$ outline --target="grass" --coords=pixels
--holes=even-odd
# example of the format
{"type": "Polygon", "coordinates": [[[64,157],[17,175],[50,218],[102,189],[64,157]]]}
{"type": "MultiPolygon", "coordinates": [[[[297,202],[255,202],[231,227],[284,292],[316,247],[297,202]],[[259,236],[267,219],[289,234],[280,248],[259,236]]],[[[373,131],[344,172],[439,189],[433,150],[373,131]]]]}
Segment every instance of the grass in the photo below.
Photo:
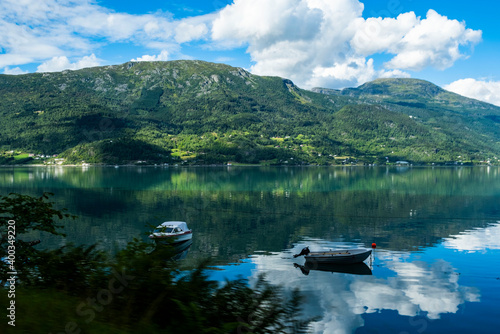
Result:
{"type": "Polygon", "coordinates": [[[181,158],[179,159],[185,160],[192,159],[196,158],[197,155],[192,152],[184,151],[182,151],[178,149],[173,149],[171,155],[171,156],[181,158]]]}
{"type": "Polygon", "coordinates": [[[18,160],[25,159],[29,157],[29,154],[27,153],[22,153],[13,157],[15,158],[13,159],[18,160]]]}

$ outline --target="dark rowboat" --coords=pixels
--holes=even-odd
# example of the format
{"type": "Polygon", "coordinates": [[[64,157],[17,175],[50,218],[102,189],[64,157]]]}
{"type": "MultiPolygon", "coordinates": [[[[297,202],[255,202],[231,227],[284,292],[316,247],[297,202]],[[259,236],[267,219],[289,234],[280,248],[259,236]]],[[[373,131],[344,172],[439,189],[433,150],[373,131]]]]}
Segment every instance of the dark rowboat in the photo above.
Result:
{"type": "Polygon", "coordinates": [[[347,264],[360,263],[364,261],[371,254],[372,250],[370,249],[348,249],[334,250],[314,252],[309,251],[308,247],[305,247],[299,254],[293,255],[296,257],[304,255],[307,262],[317,263],[340,264],[347,264]]]}

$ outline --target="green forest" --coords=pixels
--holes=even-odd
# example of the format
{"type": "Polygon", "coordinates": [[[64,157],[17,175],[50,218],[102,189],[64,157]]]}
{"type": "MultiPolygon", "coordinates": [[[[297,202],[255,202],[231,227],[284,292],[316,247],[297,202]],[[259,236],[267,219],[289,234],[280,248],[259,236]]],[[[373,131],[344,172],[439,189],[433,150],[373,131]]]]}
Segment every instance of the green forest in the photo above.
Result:
{"type": "Polygon", "coordinates": [[[208,62],[183,60],[166,62],[131,62],[120,65],[59,72],[18,75],[0,75],[0,164],[192,164],[203,165],[233,163],[279,165],[385,164],[402,160],[417,164],[478,164],[498,164],[500,156],[500,108],[446,91],[431,83],[415,79],[379,79],[356,88],[337,90],[317,88],[310,91],[301,89],[288,79],[256,76],[242,69],[208,62]]]}

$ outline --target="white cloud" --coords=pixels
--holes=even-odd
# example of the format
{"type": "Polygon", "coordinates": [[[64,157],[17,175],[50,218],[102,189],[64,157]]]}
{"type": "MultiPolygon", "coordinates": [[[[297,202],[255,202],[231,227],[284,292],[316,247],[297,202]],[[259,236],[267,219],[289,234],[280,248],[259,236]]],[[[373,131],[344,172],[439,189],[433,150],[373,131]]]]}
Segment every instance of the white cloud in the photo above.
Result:
{"type": "Polygon", "coordinates": [[[432,67],[443,69],[450,67],[457,60],[465,56],[458,51],[460,46],[477,44],[481,39],[481,32],[465,28],[465,23],[442,16],[433,10],[429,10],[425,19],[418,17],[412,12],[401,14],[396,18],[369,18],[365,20],[358,20],[356,24],[357,30],[351,42],[352,46],[357,53],[367,55],[378,53],[387,53],[396,55],[385,64],[387,68],[409,70],[421,70],[426,67],[432,67]]]}
{"type": "MultiPolygon", "coordinates": [[[[350,49],[346,41],[353,37],[352,22],[362,14],[363,5],[356,0],[327,1],[323,0],[306,0],[255,1],[239,0],[221,11],[218,18],[213,22],[212,38],[217,41],[248,44],[248,51],[255,64],[251,69],[255,74],[270,75],[276,75],[289,78],[302,86],[306,86],[307,81],[314,81],[313,77],[324,68],[336,68],[352,60],[347,55],[350,49]]],[[[327,79],[320,75],[321,79],[327,79]]]]}
{"type": "Polygon", "coordinates": [[[263,48],[271,44],[286,40],[291,41],[310,40],[319,31],[322,18],[322,12],[315,8],[309,7],[306,1],[296,0],[277,0],[273,1],[261,0],[236,0],[233,5],[228,6],[221,11],[213,23],[212,37],[216,40],[235,40],[243,43],[250,42],[252,47],[263,48]]]}
{"type": "Polygon", "coordinates": [[[306,86],[311,87],[337,87],[358,86],[375,78],[410,77],[410,74],[403,71],[397,70],[388,71],[384,70],[375,70],[373,63],[373,59],[366,60],[364,57],[352,57],[347,59],[342,63],[336,63],[332,66],[327,68],[321,67],[316,67],[313,71],[312,78],[306,82],[306,86]]]}
{"type": "Polygon", "coordinates": [[[9,53],[11,54],[0,54],[0,67],[4,67],[8,66],[26,64],[32,62],[33,62],[34,58],[26,55],[14,53],[9,53]]]}
{"type": "Polygon", "coordinates": [[[500,107],[500,81],[483,81],[470,78],[465,79],[461,79],[453,82],[448,85],[444,86],[444,89],[448,90],[467,97],[476,99],[496,105],[500,107]]]}
{"type": "Polygon", "coordinates": [[[209,33],[209,29],[208,25],[215,15],[203,15],[203,16],[187,18],[179,22],[175,28],[175,41],[180,44],[204,38],[209,33]]]}
{"type": "Polygon", "coordinates": [[[433,10],[429,10],[426,19],[421,20],[416,24],[404,36],[404,37],[393,46],[388,48],[388,52],[396,53],[396,56],[385,65],[389,68],[396,69],[423,70],[421,69],[431,66],[440,69],[445,69],[452,66],[456,60],[465,57],[460,52],[459,47],[465,45],[473,45],[481,41],[482,32],[478,30],[465,29],[465,23],[454,20],[450,20],[446,17],[440,15],[433,10]]]}
{"type": "Polygon", "coordinates": [[[68,69],[73,70],[81,69],[82,68],[93,67],[101,65],[101,61],[93,54],[92,55],[84,57],[73,63],[65,56],[54,57],[51,59],[43,63],[37,67],[37,72],[55,72],[64,70],[68,69]]]}
{"type": "Polygon", "coordinates": [[[70,64],[68,58],[80,57],[106,45],[117,42],[149,47],[161,46],[158,50],[164,50],[167,44],[170,50],[178,50],[178,44],[202,38],[208,33],[209,29],[207,25],[210,21],[211,15],[203,15],[193,18],[174,20],[170,14],[159,12],[152,14],[136,15],[125,13],[118,13],[101,6],[90,0],[76,1],[34,0],[5,0],[0,3],[0,67],[43,62],[39,70],[53,69],[67,67],[73,68],[80,65],[70,64]]]}
{"type": "Polygon", "coordinates": [[[141,57],[134,59],[130,60],[133,61],[139,62],[144,61],[167,61],[168,59],[169,54],[168,51],[164,50],[158,55],[152,55],[154,56],[148,55],[144,55],[141,57]]]}
{"type": "Polygon", "coordinates": [[[4,74],[16,75],[25,74],[29,72],[27,71],[25,71],[18,67],[13,68],[5,67],[3,71],[4,74]]]}
{"type": "Polygon", "coordinates": [[[27,0],[19,1],[6,0],[0,2],[0,28],[2,32],[0,36],[0,48],[5,53],[0,56],[0,66],[19,65],[48,59],[57,56],[62,56],[67,52],[84,52],[90,49],[91,43],[80,35],[74,33],[73,28],[66,23],[66,16],[70,17],[78,14],[87,5],[72,7],[60,5],[58,2],[49,0],[31,1],[27,0]]]}
{"type": "MultiPolygon", "coordinates": [[[[43,63],[39,68],[75,67],[67,60],[93,53],[100,48],[117,43],[128,44],[167,52],[164,57],[191,58],[182,54],[182,45],[197,41],[196,47],[204,49],[246,47],[253,63],[251,71],[256,74],[288,77],[302,87],[325,86],[336,88],[358,85],[378,77],[408,76],[407,70],[419,70],[429,67],[443,69],[452,66],[456,60],[464,58],[463,49],[481,41],[481,31],[466,28],[465,23],[450,19],[430,9],[425,19],[418,17],[412,12],[403,13],[395,18],[362,18],[364,6],[359,0],[238,0],[216,12],[176,20],[170,13],[161,12],[139,15],[114,11],[99,5],[93,0],[74,1],[42,0],[5,0],[0,2],[0,68],[31,63],[43,63]],[[378,52],[393,56],[382,68],[370,56],[378,52]]],[[[155,56],[144,56],[137,59],[160,59],[155,56]]]]}
{"type": "Polygon", "coordinates": [[[314,68],[312,77],[306,84],[307,86],[324,87],[334,86],[334,87],[351,85],[353,83],[357,86],[377,76],[374,68],[372,59],[367,60],[363,57],[359,57],[355,58],[350,58],[343,62],[337,63],[330,67],[322,67],[318,66],[314,68]]]}
{"type": "Polygon", "coordinates": [[[397,69],[396,70],[384,71],[380,71],[379,73],[379,77],[382,78],[408,78],[412,76],[408,73],[397,69]]]}
{"type": "Polygon", "coordinates": [[[212,39],[224,46],[247,45],[247,51],[255,63],[251,69],[255,74],[276,75],[292,79],[300,86],[311,87],[319,84],[337,88],[359,84],[378,77],[385,77],[397,75],[410,76],[405,70],[419,70],[429,67],[444,69],[453,65],[456,60],[464,57],[459,48],[478,43],[481,39],[481,31],[466,29],[465,23],[442,16],[433,10],[429,10],[425,19],[418,17],[412,12],[400,14],[397,18],[369,18],[365,20],[362,15],[364,5],[357,0],[328,1],[324,0],[237,0],[232,4],[221,10],[212,27],[212,39]],[[384,65],[389,71],[376,69],[373,60],[365,58],[378,52],[395,55],[384,65]]]}
{"type": "Polygon", "coordinates": [[[396,18],[369,18],[365,20],[361,18],[355,21],[356,31],[350,43],[356,52],[361,55],[370,55],[376,53],[383,52],[392,49],[396,44],[400,42],[407,33],[418,24],[418,19],[412,11],[408,13],[401,14],[396,18]]]}
{"type": "Polygon", "coordinates": [[[149,14],[141,15],[134,15],[123,13],[116,13],[110,12],[101,7],[95,6],[88,12],[80,16],[74,16],[67,22],[72,26],[85,33],[108,38],[110,42],[131,40],[137,41],[160,38],[161,39],[167,39],[171,37],[174,27],[170,21],[164,17],[149,14]]]}

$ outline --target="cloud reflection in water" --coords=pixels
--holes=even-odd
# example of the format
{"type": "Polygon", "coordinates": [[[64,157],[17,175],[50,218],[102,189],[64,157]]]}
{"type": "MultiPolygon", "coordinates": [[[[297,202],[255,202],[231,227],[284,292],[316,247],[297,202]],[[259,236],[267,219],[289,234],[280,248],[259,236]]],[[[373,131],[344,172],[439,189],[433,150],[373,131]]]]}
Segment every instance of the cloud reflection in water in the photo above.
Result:
{"type": "MultiPolygon", "coordinates": [[[[274,284],[282,286],[285,290],[300,289],[305,298],[303,308],[305,317],[321,316],[321,320],[312,324],[314,333],[349,333],[364,325],[363,314],[392,310],[397,311],[399,315],[412,317],[426,315],[428,319],[439,319],[441,314],[457,312],[460,305],[467,301],[479,301],[480,295],[476,288],[463,287],[458,284],[458,274],[451,264],[443,260],[438,260],[432,263],[420,261],[408,262],[409,253],[399,253],[377,250],[373,276],[362,276],[311,270],[307,276],[294,267],[294,262],[302,263],[303,259],[293,259],[291,255],[299,252],[304,245],[298,245],[292,250],[271,255],[256,255],[251,258],[255,265],[250,282],[254,281],[260,273],[264,272],[268,281],[274,284]]],[[[308,245],[315,250],[326,246],[324,241],[308,241],[308,245]]],[[[338,244],[329,244],[327,248],[337,248],[338,244]]]]}
{"type": "Polygon", "coordinates": [[[488,249],[500,250],[500,222],[495,223],[485,228],[480,228],[463,232],[458,235],[452,236],[445,238],[443,245],[447,248],[463,251],[482,251],[488,249]]]}

